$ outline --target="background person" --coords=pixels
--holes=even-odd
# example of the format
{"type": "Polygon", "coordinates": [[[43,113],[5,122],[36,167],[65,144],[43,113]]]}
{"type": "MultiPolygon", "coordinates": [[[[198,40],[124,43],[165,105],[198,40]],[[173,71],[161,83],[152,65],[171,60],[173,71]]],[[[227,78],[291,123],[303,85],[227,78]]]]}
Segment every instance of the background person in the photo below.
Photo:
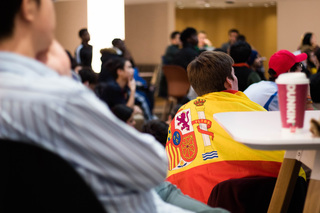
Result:
{"type": "Polygon", "coordinates": [[[198,42],[197,31],[195,28],[189,27],[182,31],[182,32],[180,36],[180,40],[181,40],[183,46],[175,56],[172,62],[173,65],[177,65],[182,67],[186,69],[188,65],[193,59],[199,55],[199,50],[198,52],[197,46],[198,42]]]}
{"type": "Polygon", "coordinates": [[[171,33],[170,38],[170,42],[171,44],[167,47],[164,55],[162,59],[163,64],[171,64],[174,57],[178,52],[180,48],[181,43],[180,38],[180,33],[179,31],[175,31],[171,33]]]}
{"type": "Polygon", "coordinates": [[[253,71],[250,67],[248,63],[247,63],[251,55],[252,50],[251,47],[247,42],[243,41],[236,41],[230,48],[230,55],[234,61],[233,67],[234,69],[235,75],[237,76],[238,80],[238,85],[239,91],[243,91],[250,85],[257,82],[261,81],[261,78],[260,78],[258,73],[253,71]]]}
{"type": "Polygon", "coordinates": [[[226,53],[229,53],[230,46],[236,42],[239,35],[239,31],[236,29],[230,29],[228,32],[228,41],[222,44],[220,48],[221,49],[226,53]]]}
{"type": "Polygon", "coordinates": [[[213,48],[211,41],[207,38],[207,33],[204,31],[199,31],[198,34],[198,47],[200,52],[207,51],[207,50],[210,51],[214,50],[214,46],[213,48]]]}
{"type": "Polygon", "coordinates": [[[92,61],[92,47],[89,43],[90,39],[90,35],[87,29],[85,28],[84,28],[79,31],[79,36],[81,40],[81,44],[76,48],[75,55],[76,62],[80,65],[84,66],[91,67],[92,61]]]}
{"type": "Polygon", "coordinates": [[[315,53],[314,53],[316,57],[315,59],[318,66],[317,73],[312,75],[310,78],[310,90],[311,98],[314,103],[314,105],[316,109],[320,109],[320,65],[319,67],[320,61],[320,48],[318,49],[317,49],[315,53]]]}
{"type": "Polygon", "coordinates": [[[269,77],[269,81],[263,81],[253,84],[247,88],[244,92],[248,97],[252,101],[262,106],[269,111],[279,111],[278,94],[278,88],[275,82],[276,79],[280,74],[288,72],[302,72],[302,66],[301,62],[307,59],[307,55],[304,53],[296,55],[286,50],[281,50],[271,55],[269,62],[269,71],[268,69],[269,77]]]}

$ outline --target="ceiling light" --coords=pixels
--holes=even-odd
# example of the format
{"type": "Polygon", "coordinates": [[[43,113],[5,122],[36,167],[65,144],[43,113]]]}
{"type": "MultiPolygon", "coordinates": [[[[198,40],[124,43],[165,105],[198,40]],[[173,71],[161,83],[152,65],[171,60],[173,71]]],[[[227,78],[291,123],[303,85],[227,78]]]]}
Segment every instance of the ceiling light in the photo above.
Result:
{"type": "Polygon", "coordinates": [[[253,7],[254,4],[252,3],[248,3],[249,8],[250,7],[253,7]]]}

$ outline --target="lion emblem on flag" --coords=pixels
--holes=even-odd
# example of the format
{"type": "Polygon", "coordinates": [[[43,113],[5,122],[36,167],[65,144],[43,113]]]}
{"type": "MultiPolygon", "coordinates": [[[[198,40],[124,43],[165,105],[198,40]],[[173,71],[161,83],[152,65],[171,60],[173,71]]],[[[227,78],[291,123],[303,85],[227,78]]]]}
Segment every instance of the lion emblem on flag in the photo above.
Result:
{"type": "Polygon", "coordinates": [[[178,169],[186,166],[192,162],[196,158],[198,150],[191,120],[190,109],[186,109],[178,112],[174,120],[172,121],[170,131],[169,129],[170,134],[167,142],[166,149],[169,161],[169,170],[178,169]]]}

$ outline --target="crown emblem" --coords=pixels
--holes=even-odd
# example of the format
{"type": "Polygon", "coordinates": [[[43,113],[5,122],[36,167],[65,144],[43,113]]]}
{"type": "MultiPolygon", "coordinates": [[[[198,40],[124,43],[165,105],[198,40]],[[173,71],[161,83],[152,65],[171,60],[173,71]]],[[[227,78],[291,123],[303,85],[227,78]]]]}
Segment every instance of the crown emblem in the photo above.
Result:
{"type": "Polygon", "coordinates": [[[202,99],[198,99],[194,101],[194,104],[197,106],[203,106],[206,101],[207,100],[202,99]]]}

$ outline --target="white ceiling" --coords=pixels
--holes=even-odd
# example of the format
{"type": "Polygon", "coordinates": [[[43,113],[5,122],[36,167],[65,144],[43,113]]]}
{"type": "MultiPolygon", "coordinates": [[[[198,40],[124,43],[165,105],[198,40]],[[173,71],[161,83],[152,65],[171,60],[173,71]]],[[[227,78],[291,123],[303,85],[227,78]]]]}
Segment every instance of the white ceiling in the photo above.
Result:
{"type": "Polygon", "coordinates": [[[276,0],[125,0],[125,4],[129,4],[127,5],[134,4],[150,3],[169,2],[173,2],[176,6],[178,8],[182,8],[180,9],[187,8],[218,8],[239,7],[259,7],[263,6],[266,7],[275,6],[276,4],[276,0]],[[228,3],[228,1],[230,2],[232,3],[228,3]]]}

